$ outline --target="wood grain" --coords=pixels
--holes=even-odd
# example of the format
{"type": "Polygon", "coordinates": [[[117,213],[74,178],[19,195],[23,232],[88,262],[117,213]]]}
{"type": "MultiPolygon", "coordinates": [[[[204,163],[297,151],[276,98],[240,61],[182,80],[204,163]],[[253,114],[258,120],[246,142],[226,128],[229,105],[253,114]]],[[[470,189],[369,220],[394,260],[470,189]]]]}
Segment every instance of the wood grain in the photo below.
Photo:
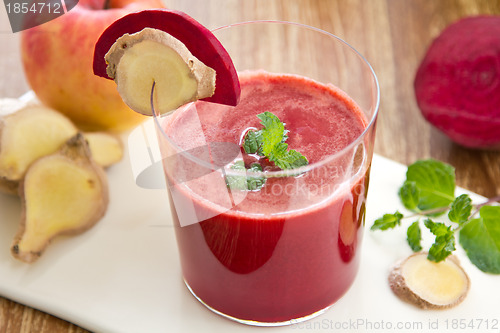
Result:
{"type": "MultiPolygon", "coordinates": [[[[418,159],[433,157],[452,164],[456,168],[458,185],[488,197],[500,194],[500,153],[496,152],[465,149],[453,143],[423,119],[416,104],[413,91],[413,80],[416,69],[432,40],[449,24],[464,16],[484,14],[500,14],[500,1],[478,0],[322,0],[163,0],[169,8],[185,11],[206,26],[212,28],[241,21],[269,19],[299,22],[317,27],[335,34],[347,41],[365,56],[378,75],[382,97],[378,122],[375,152],[407,165],[418,159]]],[[[0,297],[0,333],[22,332],[79,333],[86,331],[72,324],[41,312],[0,297]]],[[[30,88],[23,76],[19,50],[19,34],[11,34],[4,11],[0,15],[0,97],[18,97],[30,88]]]]}

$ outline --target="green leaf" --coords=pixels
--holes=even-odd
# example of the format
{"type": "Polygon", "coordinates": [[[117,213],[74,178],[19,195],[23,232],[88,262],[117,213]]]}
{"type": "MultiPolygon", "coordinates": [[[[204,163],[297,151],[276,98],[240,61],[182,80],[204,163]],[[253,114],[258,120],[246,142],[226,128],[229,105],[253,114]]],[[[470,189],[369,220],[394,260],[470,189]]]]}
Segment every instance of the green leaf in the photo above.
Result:
{"type": "Polygon", "coordinates": [[[472,201],[467,194],[462,194],[455,199],[451,205],[451,208],[448,214],[448,218],[453,222],[457,223],[462,224],[468,220],[470,216],[472,209],[472,201]]]}
{"type": "Polygon", "coordinates": [[[288,146],[286,143],[278,143],[275,148],[269,155],[269,160],[275,163],[275,165],[284,170],[287,169],[292,169],[300,167],[308,164],[308,160],[300,153],[295,150],[287,150],[288,146]]]}
{"type": "Polygon", "coordinates": [[[231,169],[236,170],[246,170],[246,168],[243,160],[239,160],[235,162],[231,167],[231,169]]]}
{"type": "Polygon", "coordinates": [[[262,142],[262,132],[260,131],[256,131],[250,130],[252,131],[248,131],[244,138],[243,145],[245,152],[249,154],[253,154],[257,153],[262,156],[262,148],[261,150],[262,142]]]}
{"type": "Polygon", "coordinates": [[[285,142],[288,138],[288,131],[284,128],[285,124],[281,122],[279,118],[270,112],[265,112],[257,115],[264,127],[263,129],[256,131],[248,131],[244,138],[243,147],[246,153],[251,154],[256,153],[267,158],[280,168],[284,170],[297,168],[308,164],[308,160],[299,152],[295,150],[288,150],[288,146],[285,142]]]}
{"type": "MultiPolygon", "coordinates": [[[[230,189],[235,190],[248,190],[252,191],[259,190],[263,187],[266,181],[266,177],[254,177],[244,174],[240,175],[226,175],[226,184],[230,189]]],[[[230,168],[234,170],[245,171],[246,169],[243,161],[241,160],[235,162],[230,168]]],[[[248,170],[254,172],[262,171],[262,167],[257,163],[253,163],[248,170]]]]}
{"type": "Polygon", "coordinates": [[[376,220],[375,221],[371,228],[371,230],[386,230],[390,228],[393,228],[400,225],[401,223],[401,219],[403,218],[403,214],[402,214],[398,211],[397,211],[393,214],[385,214],[380,218],[376,220]]]}
{"type": "MultiPolygon", "coordinates": [[[[417,207],[421,211],[448,206],[455,198],[454,194],[455,190],[455,171],[453,167],[445,163],[431,159],[426,160],[420,160],[409,166],[406,175],[407,176],[406,180],[415,183],[419,193],[419,201],[417,207]]],[[[442,213],[433,214],[433,216],[442,214],[442,213]]]]}
{"type": "MultiPolygon", "coordinates": [[[[247,189],[246,176],[242,175],[226,175],[225,179],[226,183],[226,184],[230,189],[245,190],[247,189]]],[[[236,170],[241,170],[241,171],[245,170],[245,166],[243,161],[239,160],[234,163],[231,167],[231,169],[236,170]]]]}
{"type": "Polygon", "coordinates": [[[403,185],[400,189],[398,194],[402,202],[405,207],[406,208],[413,211],[416,209],[419,202],[419,190],[417,186],[415,181],[405,181],[403,185]]]}
{"type": "Polygon", "coordinates": [[[447,226],[443,223],[436,223],[429,219],[426,219],[424,222],[425,226],[436,236],[434,242],[429,250],[428,259],[435,262],[439,262],[447,258],[455,249],[455,241],[454,232],[451,228],[451,226],[447,226]]]}
{"type": "Polygon", "coordinates": [[[286,139],[286,134],[284,126],[284,123],[281,122],[279,118],[270,112],[266,112],[262,113],[256,116],[261,120],[261,124],[264,126],[264,130],[262,130],[262,151],[265,156],[269,156],[272,151],[274,150],[276,145],[285,141],[286,139]]]}
{"type": "Polygon", "coordinates": [[[479,210],[480,217],[470,221],[460,230],[459,237],[459,242],[466,252],[472,263],[484,272],[496,274],[500,274],[500,206],[484,206],[479,210]]]}
{"type": "MultiPolygon", "coordinates": [[[[253,191],[261,189],[264,185],[266,181],[267,180],[263,177],[257,177],[247,176],[247,189],[251,191],[253,191]]],[[[250,166],[249,171],[254,172],[260,172],[263,170],[260,164],[256,163],[254,163],[250,166]]]]}
{"type": "Polygon", "coordinates": [[[422,250],[421,241],[421,232],[419,224],[419,221],[415,221],[408,227],[407,232],[407,241],[413,252],[417,252],[422,250]]]}

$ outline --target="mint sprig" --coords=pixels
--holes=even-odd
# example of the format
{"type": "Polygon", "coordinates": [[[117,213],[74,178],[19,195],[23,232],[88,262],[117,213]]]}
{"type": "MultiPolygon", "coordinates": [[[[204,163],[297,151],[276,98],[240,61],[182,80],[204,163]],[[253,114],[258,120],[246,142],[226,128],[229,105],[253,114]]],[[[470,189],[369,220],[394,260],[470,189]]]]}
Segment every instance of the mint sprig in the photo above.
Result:
{"type": "Polygon", "coordinates": [[[284,142],[288,139],[288,130],[285,129],[285,124],[276,116],[272,113],[267,111],[257,115],[263,125],[263,129],[259,130],[252,130],[248,131],[244,138],[243,147],[247,154],[257,154],[260,156],[266,157],[278,167],[283,170],[296,168],[307,165],[309,160],[296,150],[288,150],[288,144],[284,142]]]}
{"type": "Polygon", "coordinates": [[[405,216],[398,211],[397,211],[393,214],[385,214],[380,218],[376,220],[371,228],[371,230],[384,230],[391,229],[401,224],[401,219],[405,216]]]}
{"type": "Polygon", "coordinates": [[[471,198],[466,193],[455,197],[455,171],[453,167],[437,160],[430,159],[418,161],[408,167],[405,181],[397,193],[404,207],[412,213],[405,215],[398,211],[392,214],[385,214],[374,222],[370,230],[387,230],[402,225],[403,219],[418,217],[407,229],[407,241],[411,249],[415,252],[422,251],[422,233],[420,218],[425,217],[423,225],[434,237],[434,242],[428,250],[428,259],[435,262],[439,262],[446,259],[456,248],[455,234],[459,232],[459,242],[467,254],[472,263],[485,272],[496,274],[500,274],[500,206],[491,206],[493,202],[500,200],[500,196],[490,199],[484,203],[476,205],[472,204],[471,198]],[[431,219],[442,215],[448,211],[448,222],[436,222],[431,219]]]}
{"type": "MultiPolygon", "coordinates": [[[[261,121],[263,128],[259,130],[251,130],[246,133],[243,141],[242,146],[246,154],[256,154],[267,159],[283,170],[297,168],[308,164],[308,161],[302,154],[295,150],[289,150],[288,146],[285,142],[288,138],[289,131],[285,129],[285,124],[276,116],[270,112],[266,112],[256,115],[261,121]]],[[[266,176],[261,176],[257,177],[253,176],[247,176],[245,172],[245,175],[225,175],[226,185],[231,189],[246,190],[253,191],[260,190],[264,185],[266,181],[266,176]]],[[[256,162],[252,164],[246,169],[243,159],[234,163],[230,168],[234,170],[256,172],[263,172],[262,166],[256,162]]]]}
{"type": "Polygon", "coordinates": [[[443,223],[439,222],[437,223],[429,219],[424,220],[424,224],[435,237],[435,241],[430,248],[428,255],[428,259],[435,262],[439,262],[446,259],[455,249],[455,241],[454,232],[451,226],[447,226],[443,223]]]}

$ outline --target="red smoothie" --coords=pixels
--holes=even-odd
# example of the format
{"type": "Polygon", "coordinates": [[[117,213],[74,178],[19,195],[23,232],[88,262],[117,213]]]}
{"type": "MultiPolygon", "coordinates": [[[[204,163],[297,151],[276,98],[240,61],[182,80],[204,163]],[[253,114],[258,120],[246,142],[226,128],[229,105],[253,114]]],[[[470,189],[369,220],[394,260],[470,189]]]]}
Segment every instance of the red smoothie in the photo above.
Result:
{"type": "MultiPolygon", "coordinates": [[[[368,175],[363,149],[350,149],[332,159],[331,154],[339,152],[358,138],[367,127],[367,122],[361,110],[347,95],[334,86],[321,84],[306,78],[290,75],[280,75],[257,71],[240,74],[242,93],[239,106],[231,107],[203,102],[193,103],[166,119],[162,126],[166,134],[181,148],[193,151],[199,146],[215,142],[228,142],[239,146],[247,130],[262,128],[256,115],[268,111],[279,117],[289,132],[287,141],[290,149],[294,149],[306,156],[312,169],[292,176],[268,178],[263,188],[255,191],[227,190],[221,172],[204,172],[190,161],[174,158],[165,165],[171,193],[171,202],[184,279],[194,294],[212,309],[238,319],[263,322],[283,322],[307,316],[330,306],[344,294],[352,283],[358,268],[368,175]],[[189,209],[197,222],[183,223],[184,215],[189,209]]],[[[256,157],[240,155],[235,159],[243,159],[248,164],[256,157]]],[[[276,169],[268,162],[271,173],[276,169]]]]}

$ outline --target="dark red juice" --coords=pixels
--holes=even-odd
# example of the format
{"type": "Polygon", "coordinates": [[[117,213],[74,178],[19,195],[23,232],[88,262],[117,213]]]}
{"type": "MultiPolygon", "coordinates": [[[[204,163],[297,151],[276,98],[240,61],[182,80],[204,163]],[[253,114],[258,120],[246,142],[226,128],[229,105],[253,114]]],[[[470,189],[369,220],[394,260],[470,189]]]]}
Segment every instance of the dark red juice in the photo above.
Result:
{"type": "MultiPolygon", "coordinates": [[[[175,116],[164,123],[164,130],[183,150],[214,142],[229,142],[239,145],[247,129],[262,128],[256,115],[265,111],[272,112],[282,120],[289,131],[288,145],[308,158],[311,170],[297,175],[269,178],[263,188],[257,191],[228,190],[220,172],[204,173],[190,163],[176,158],[166,165],[167,177],[172,193],[172,207],[184,279],[195,295],[211,308],[224,314],[238,319],[265,322],[283,322],[307,316],[330,306],[346,292],[353,281],[359,265],[359,245],[361,240],[368,176],[363,149],[345,149],[362,134],[367,125],[364,115],[355,103],[339,89],[297,76],[272,74],[264,72],[250,72],[241,74],[242,96],[237,108],[199,102],[177,111],[175,116]],[[195,222],[182,222],[187,211],[192,211],[191,217],[195,222]]],[[[249,164],[256,157],[239,155],[249,164]]],[[[268,170],[275,170],[270,162],[268,170]]]]}

